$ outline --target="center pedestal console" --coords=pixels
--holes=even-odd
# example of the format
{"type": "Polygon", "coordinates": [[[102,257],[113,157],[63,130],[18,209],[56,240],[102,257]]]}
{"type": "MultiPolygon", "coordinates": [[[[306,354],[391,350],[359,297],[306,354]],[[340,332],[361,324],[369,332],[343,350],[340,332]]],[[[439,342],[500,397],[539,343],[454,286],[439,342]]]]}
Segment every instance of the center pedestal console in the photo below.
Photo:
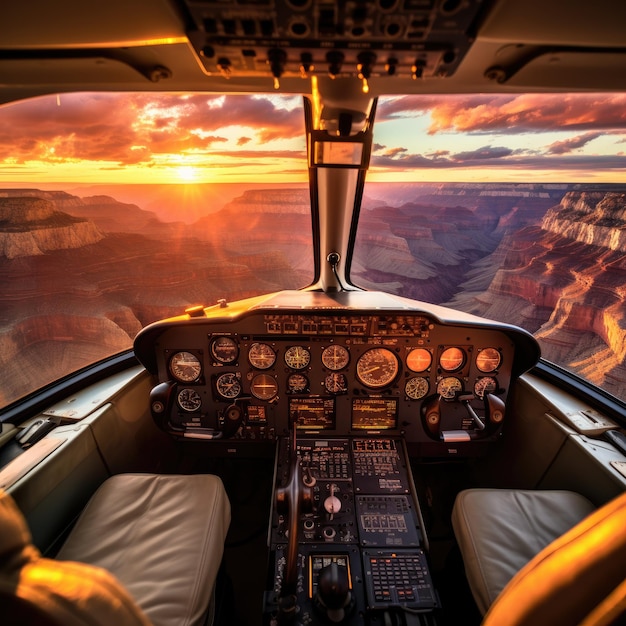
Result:
{"type": "Polygon", "coordinates": [[[281,497],[274,498],[269,536],[271,555],[269,577],[271,589],[266,595],[264,616],[266,625],[293,624],[394,624],[398,613],[403,617],[396,623],[433,624],[438,601],[429,570],[426,555],[428,546],[403,440],[388,438],[331,438],[306,436],[295,440],[283,439],[278,444],[275,479],[275,493],[279,494],[292,479],[293,472],[298,471],[300,485],[305,496],[298,505],[298,516],[290,515],[281,505],[281,497]],[[290,535],[297,532],[297,553],[289,548],[290,535]]]}

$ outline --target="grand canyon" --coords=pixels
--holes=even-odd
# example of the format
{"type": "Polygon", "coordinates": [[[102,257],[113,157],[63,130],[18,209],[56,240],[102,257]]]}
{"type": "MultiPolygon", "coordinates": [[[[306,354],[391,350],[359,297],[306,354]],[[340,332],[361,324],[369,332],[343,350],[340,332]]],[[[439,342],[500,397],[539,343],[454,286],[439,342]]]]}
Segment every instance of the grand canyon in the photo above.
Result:
{"type": "MultiPolygon", "coordinates": [[[[43,384],[108,355],[130,347],[137,331],[152,321],[181,313],[189,306],[243,298],[265,292],[303,287],[311,281],[312,249],[308,190],[304,187],[230,186],[227,193],[207,189],[206,212],[196,204],[192,213],[177,212],[172,187],[124,189],[113,186],[92,190],[0,189],[0,358],[4,373],[0,396],[3,406],[43,384]]],[[[538,338],[544,358],[568,368],[619,397],[626,398],[626,330],[624,299],[626,288],[626,186],[598,184],[467,184],[367,183],[350,277],[356,286],[379,289],[522,326],[538,338]]]]}

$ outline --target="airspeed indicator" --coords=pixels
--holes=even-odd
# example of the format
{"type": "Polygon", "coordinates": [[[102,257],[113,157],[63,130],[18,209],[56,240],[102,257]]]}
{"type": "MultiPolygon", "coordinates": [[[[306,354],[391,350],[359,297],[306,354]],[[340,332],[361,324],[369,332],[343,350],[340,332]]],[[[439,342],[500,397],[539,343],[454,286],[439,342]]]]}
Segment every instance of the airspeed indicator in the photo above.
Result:
{"type": "Polygon", "coordinates": [[[358,380],[363,384],[368,387],[376,389],[390,385],[395,379],[399,371],[399,363],[397,358],[393,352],[386,348],[372,348],[363,353],[359,358],[356,365],[356,372],[358,380]]]}

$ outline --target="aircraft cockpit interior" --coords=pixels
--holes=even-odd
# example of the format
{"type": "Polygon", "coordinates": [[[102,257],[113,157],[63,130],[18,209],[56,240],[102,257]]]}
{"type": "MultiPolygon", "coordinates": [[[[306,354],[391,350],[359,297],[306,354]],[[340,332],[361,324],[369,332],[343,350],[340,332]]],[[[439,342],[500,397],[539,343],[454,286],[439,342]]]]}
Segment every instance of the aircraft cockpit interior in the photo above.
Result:
{"type": "Polygon", "coordinates": [[[7,381],[0,393],[0,594],[9,624],[84,624],[224,626],[616,626],[626,619],[626,385],[625,323],[626,135],[626,3],[609,0],[114,0],[103,3],[38,1],[0,7],[0,196],[0,271],[6,284],[0,307],[0,352],[7,381]]]}

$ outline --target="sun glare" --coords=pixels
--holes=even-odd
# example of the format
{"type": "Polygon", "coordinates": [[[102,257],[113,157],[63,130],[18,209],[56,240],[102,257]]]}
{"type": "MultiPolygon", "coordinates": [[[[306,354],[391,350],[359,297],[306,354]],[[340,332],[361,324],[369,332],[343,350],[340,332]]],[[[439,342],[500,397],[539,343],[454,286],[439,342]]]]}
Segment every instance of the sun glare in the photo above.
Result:
{"type": "Polygon", "coordinates": [[[191,166],[180,166],[176,168],[176,174],[179,179],[184,182],[193,182],[197,180],[198,176],[197,170],[191,166]]]}

